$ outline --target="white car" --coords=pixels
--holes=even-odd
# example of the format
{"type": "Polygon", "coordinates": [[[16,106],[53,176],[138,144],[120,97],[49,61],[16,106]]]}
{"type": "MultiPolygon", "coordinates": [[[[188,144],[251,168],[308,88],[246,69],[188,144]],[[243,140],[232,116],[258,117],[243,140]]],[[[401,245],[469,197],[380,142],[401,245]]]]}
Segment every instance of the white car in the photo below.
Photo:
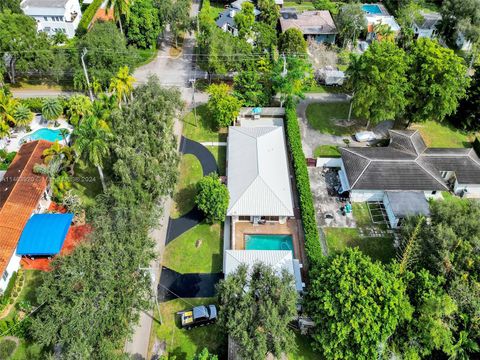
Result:
{"type": "Polygon", "coordinates": [[[370,131],[360,131],[355,134],[355,140],[359,142],[366,142],[371,141],[376,139],[376,136],[374,132],[370,131]]]}

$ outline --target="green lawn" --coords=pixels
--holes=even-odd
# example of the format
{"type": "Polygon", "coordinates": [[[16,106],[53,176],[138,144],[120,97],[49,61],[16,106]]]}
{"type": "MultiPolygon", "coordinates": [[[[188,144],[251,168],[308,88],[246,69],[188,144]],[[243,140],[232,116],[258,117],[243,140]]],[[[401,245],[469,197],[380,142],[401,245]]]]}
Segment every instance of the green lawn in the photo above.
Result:
{"type": "Polygon", "coordinates": [[[348,115],[350,104],[347,102],[333,102],[331,103],[317,103],[309,104],[306,111],[307,120],[312,127],[322,133],[340,136],[351,135],[360,129],[364,124],[359,121],[352,118],[352,123],[347,126],[341,126],[338,122],[338,120],[346,121],[348,119],[348,115]]]}
{"type": "Polygon", "coordinates": [[[285,1],[283,5],[284,8],[295,8],[300,11],[310,10],[314,10],[315,9],[311,1],[306,1],[304,0],[299,3],[301,1],[285,1]]]}
{"type": "Polygon", "coordinates": [[[139,49],[135,48],[135,52],[136,56],[135,61],[135,67],[138,67],[146,64],[152,61],[155,57],[157,53],[157,49],[139,49]]]}
{"type": "Polygon", "coordinates": [[[183,120],[183,135],[189,139],[201,142],[224,142],[226,139],[227,129],[220,129],[220,131],[216,130],[212,121],[212,118],[209,114],[206,105],[201,105],[196,108],[197,120],[195,121],[194,111],[188,113],[183,120]]]}
{"type": "Polygon", "coordinates": [[[166,246],[163,258],[163,265],[176,271],[182,273],[201,273],[220,272],[222,269],[222,256],[223,250],[222,237],[222,226],[219,224],[209,224],[203,223],[196,226],[172,241],[166,246]]]}
{"type": "Polygon", "coordinates": [[[210,15],[213,20],[215,20],[218,18],[219,14],[223,12],[225,9],[225,4],[220,2],[215,2],[211,1],[210,4],[211,8],[211,12],[210,15]]]}
{"type": "Polygon", "coordinates": [[[428,147],[435,147],[446,148],[444,147],[454,148],[471,147],[470,143],[474,140],[475,134],[461,131],[448,124],[440,123],[433,121],[427,121],[419,124],[415,124],[410,128],[419,130],[425,142],[428,147]]]}
{"type": "Polygon", "coordinates": [[[171,218],[177,218],[189,212],[195,205],[195,198],[197,191],[196,187],[198,182],[203,176],[203,172],[201,164],[195,155],[187,154],[182,156],[179,169],[179,178],[174,193],[172,206],[170,214],[171,218]]]}
{"type": "Polygon", "coordinates": [[[321,145],[317,147],[316,147],[314,151],[314,157],[340,157],[341,155],[339,149],[338,151],[338,146],[330,145],[321,145]]]}
{"type": "Polygon", "coordinates": [[[372,224],[372,223],[369,212],[367,202],[362,202],[364,203],[353,203],[352,206],[352,212],[356,222],[357,226],[357,227],[362,228],[373,225],[372,224]]]}
{"type": "Polygon", "coordinates": [[[217,162],[219,170],[219,175],[222,176],[226,175],[226,146],[209,146],[207,147],[214,156],[217,162]]]}
{"type": "Polygon", "coordinates": [[[79,196],[83,204],[87,207],[95,205],[95,197],[102,192],[102,187],[97,168],[83,164],[77,163],[74,170],[75,172],[73,186],[73,193],[79,196]]]}
{"type": "Polygon", "coordinates": [[[340,253],[348,247],[358,247],[361,251],[375,260],[379,260],[387,264],[396,254],[393,244],[393,239],[390,237],[361,237],[357,228],[324,228],[329,253],[340,253]]]}
{"type": "Polygon", "coordinates": [[[42,272],[37,270],[25,270],[24,273],[25,278],[25,282],[22,290],[18,298],[18,301],[28,300],[33,306],[37,304],[36,296],[36,292],[42,283],[42,272]]]}
{"type": "Polygon", "coordinates": [[[319,360],[324,358],[318,353],[313,351],[311,344],[312,340],[309,336],[303,335],[302,336],[299,332],[295,332],[295,338],[294,340],[297,347],[297,350],[287,354],[287,360],[319,360]]]}
{"type": "MultiPolygon", "coordinates": [[[[180,322],[179,315],[175,315],[179,311],[186,310],[198,305],[206,305],[215,303],[215,299],[209,298],[198,298],[194,299],[177,299],[160,304],[163,324],[154,321],[154,336],[161,342],[166,343],[166,349],[170,356],[176,356],[176,360],[190,360],[198,352],[207,347],[211,353],[220,355],[220,358],[224,358],[224,352],[226,348],[226,339],[224,335],[216,325],[211,325],[192,329],[188,331],[180,328],[180,322]]],[[[158,320],[158,312],[155,315],[158,320]]]]}
{"type": "Polygon", "coordinates": [[[309,93],[344,93],[345,89],[341,86],[327,86],[319,84],[317,84],[313,86],[306,92],[309,93]]]}

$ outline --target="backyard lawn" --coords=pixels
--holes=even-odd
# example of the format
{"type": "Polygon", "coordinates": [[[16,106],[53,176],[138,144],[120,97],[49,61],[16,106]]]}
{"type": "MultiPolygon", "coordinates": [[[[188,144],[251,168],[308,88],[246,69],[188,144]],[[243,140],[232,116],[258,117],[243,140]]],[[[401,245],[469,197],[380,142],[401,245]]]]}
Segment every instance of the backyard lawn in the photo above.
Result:
{"type": "Polygon", "coordinates": [[[188,154],[184,154],[181,159],[179,169],[179,176],[174,193],[170,217],[177,218],[189,212],[195,205],[195,197],[197,192],[196,188],[198,181],[203,177],[203,172],[201,164],[195,155],[188,154]]]}
{"type": "Polygon", "coordinates": [[[475,134],[461,131],[446,123],[440,123],[433,121],[427,121],[422,123],[412,125],[411,128],[419,130],[425,142],[428,147],[453,148],[471,147],[470,143],[474,140],[475,134]]]}
{"type": "Polygon", "coordinates": [[[357,247],[364,253],[369,256],[374,260],[379,260],[384,263],[387,263],[395,257],[396,252],[393,246],[393,241],[392,237],[361,237],[358,228],[324,228],[329,253],[340,253],[348,247],[357,247]]]}
{"type": "Polygon", "coordinates": [[[223,142],[226,140],[227,132],[226,128],[219,130],[215,129],[212,119],[208,112],[206,105],[201,105],[196,108],[197,121],[195,121],[194,111],[190,112],[183,118],[183,135],[188,138],[200,142],[223,142]]]}
{"type": "Polygon", "coordinates": [[[76,163],[74,171],[75,175],[74,176],[75,180],[73,184],[73,193],[79,196],[82,202],[86,207],[89,207],[96,204],[95,197],[102,192],[102,187],[98,172],[95,167],[84,164],[76,163]]]}
{"type": "Polygon", "coordinates": [[[222,238],[222,226],[218,224],[209,225],[211,224],[202,223],[189,230],[169,243],[165,248],[163,259],[163,265],[180,273],[203,273],[220,272],[222,269],[222,255],[223,251],[222,238]]]}
{"type": "Polygon", "coordinates": [[[321,360],[323,357],[320,356],[318,352],[314,352],[311,346],[312,339],[308,336],[302,335],[298,332],[295,332],[295,343],[297,347],[297,350],[287,354],[287,360],[321,360]]]}
{"type": "Polygon", "coordinates": [[[314,151],[314,157],[340,157],[341,155],[339,149],[338,151],[338,146],[332,145],[321,145],[317,147],[316,147],[314,151]]]}
{"type": "Polygon", "coordinates": [[[351,135],[363,127],[365,123],[352,118],[351,123],[342,125],[338,121],[345,121],[348,119],[348,115],[350,104],[347,102],[334,102],[330,103],[317,103],[309,104],[306,111],[307,120],[312,127],[322,133],[340,136],[351,135]]]}
{"type": "Polygon", "coordinates": [[[226,175],[226,146],[207,146],[207,149],[208,148],[215,158],[217,162],[219,170],[219,174],[218,175],[222,176],[226,175]]]}
{"type": "Polygon", "coordinates": [[[304,1],[285,1],[283,5],[284,8],[292,8],[292,7],[298,10],[299,11],[311,10],[315,10],[315,7],[314,7],[312,2],[310,1],[302,0],[304,1]]]}
{"type": "MultiPolygon", "coordinates": [[[[176,299],[160,304],[162,316],[162,324],[154,320],[154,335],[160,343],[164,343],[168,352],[171,357],[176,356],[176,360],[189,360],[193,358],[196,353],[207,347],[211,353],[220,355],[219,358],[224,358],[223,353],[226,347],[226,339],[216,324],[192,329],[188,331],[180,328],[179,316],[175,314],[179,311],[186,310],[198,305],[206,305],[215,303],[215,300],[211,298],[197,298],[195,299],[176,299]]],[[[158,318],[158,313],[154,315],[158,318]]]]}
{"type": "Polygon", "coordinates": [[[342,86],[328,86],[320,84],[314,84],[310,89],[305,92],[310,93],[345,93],[345,88],[342,86]]]}

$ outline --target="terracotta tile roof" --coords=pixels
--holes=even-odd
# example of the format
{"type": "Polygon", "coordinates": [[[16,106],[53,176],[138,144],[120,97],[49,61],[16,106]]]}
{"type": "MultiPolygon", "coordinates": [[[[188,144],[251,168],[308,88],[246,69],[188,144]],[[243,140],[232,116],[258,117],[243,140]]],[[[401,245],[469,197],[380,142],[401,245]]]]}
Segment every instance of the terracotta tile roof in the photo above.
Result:
{"type": "Polygon", "coordinates": [[[53,143],[42,140],[26,143],[20,149],[6,173],[3,179],[0,183],[0,276],[4,272],[17,246],[21,234],[25,225],[32,213],[37,207],[42,195],[47,187],[47,177],[33,173],[33,168],[35,164],[42,162],[42,154],[44,150],[50,147],[53,143]]]}
{"type": "Polygon", "coordinates": [[[100,21],[106,22],[109,21],[113,21],[114,19],[114,13],[113,8],[107,9],[99,8],[95,14],[91,22],[90,23],[89,28],[91,28],[95,22],[100,21]]]}

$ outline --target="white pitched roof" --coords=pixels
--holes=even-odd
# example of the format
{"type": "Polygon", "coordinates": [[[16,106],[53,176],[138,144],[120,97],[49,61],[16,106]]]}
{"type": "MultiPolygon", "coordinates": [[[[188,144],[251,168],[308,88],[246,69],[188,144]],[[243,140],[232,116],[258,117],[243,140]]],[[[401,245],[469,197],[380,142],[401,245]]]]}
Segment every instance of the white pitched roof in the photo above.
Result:
{"type": "Polygon", "coordinates": [[[230,127],[228,141],[228,187],[230,194],[230,201],[227,216],[293,216],[293,205],[284,135],[282,126],[267,126],[265,127],[230,127]]]}

